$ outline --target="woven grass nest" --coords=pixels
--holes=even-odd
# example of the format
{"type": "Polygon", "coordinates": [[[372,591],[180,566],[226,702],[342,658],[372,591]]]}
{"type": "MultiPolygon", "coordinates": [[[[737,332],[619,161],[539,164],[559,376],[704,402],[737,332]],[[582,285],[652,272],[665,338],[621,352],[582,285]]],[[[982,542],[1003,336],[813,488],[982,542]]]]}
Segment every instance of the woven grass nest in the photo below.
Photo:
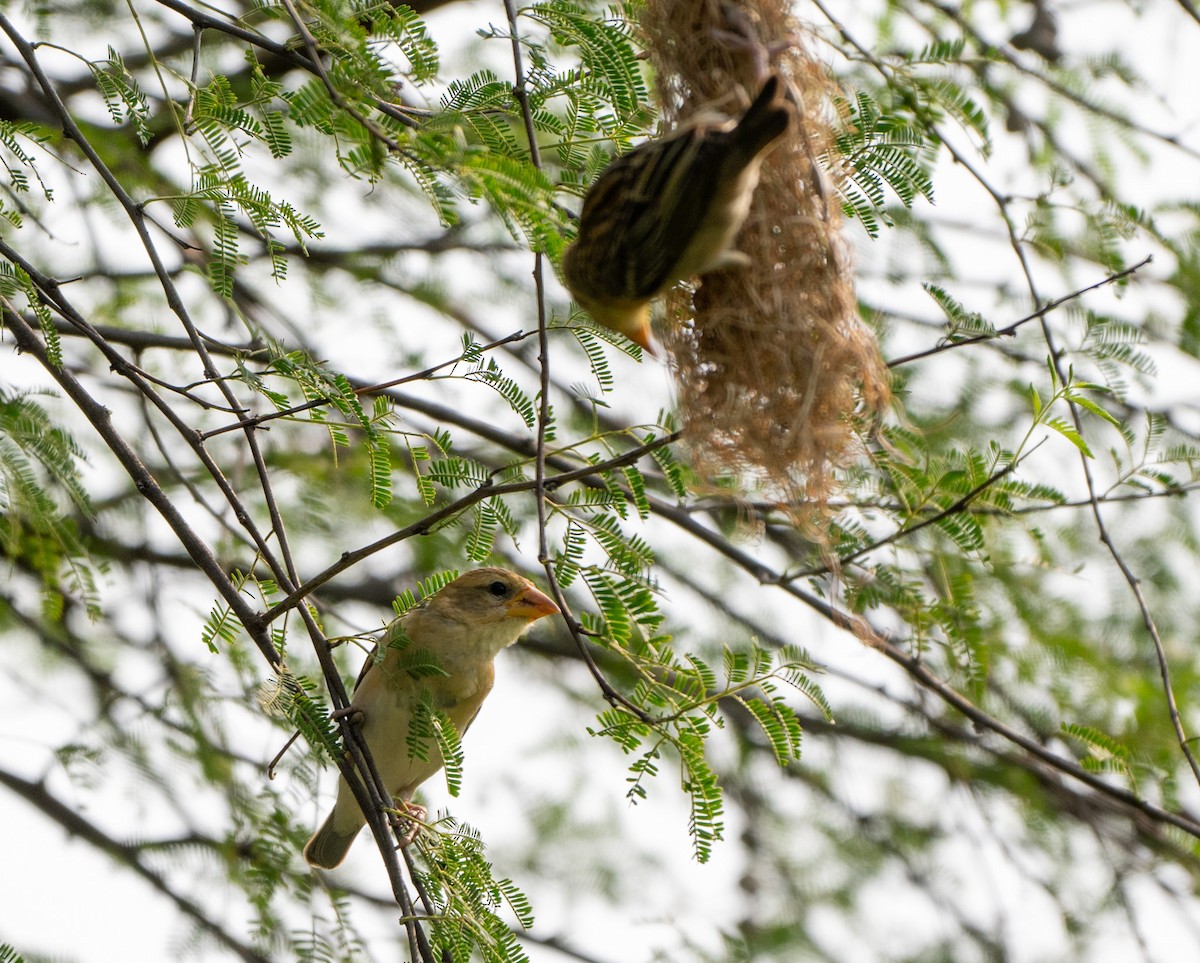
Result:
{"type": "Polygon", "coordinates": [[[700,475],[716,482],[736,478],[739,489],[776,502],[820,535],[823,508],[836,490],[838,471],[862,455],[861,428],[878,420],[890,400],[887,373],[874,336],[859,317],[850,257],[836,187],[820,162],[832,143],[832,86],[826,70],[807,51],[803,27],[790,16],[786,0],[646,0],[643,25],[666,125],[685,123],[696,111],[716,109],[734,116],[744,110],[770,70],[784,77],[795,113],[786,136],[766,159],[749,217],[736,244],[753,259],[750,268],[711,273],[691,287],[678,287],[668,295],[662,340],[670,352],[685,433],[700,475]]]}

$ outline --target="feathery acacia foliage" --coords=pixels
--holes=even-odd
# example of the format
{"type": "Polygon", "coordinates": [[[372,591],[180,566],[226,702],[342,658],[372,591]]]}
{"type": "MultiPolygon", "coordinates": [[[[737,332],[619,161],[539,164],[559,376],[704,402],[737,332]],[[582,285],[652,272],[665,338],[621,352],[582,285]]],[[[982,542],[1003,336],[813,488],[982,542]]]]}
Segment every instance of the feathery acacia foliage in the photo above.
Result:
{"type": "MultiPolygon", "coordinates": [[[[1200,147],[1153,123],[1133,53],[1084,56],[1015,23],[1021,12],[904,1],[842,15],[818,1],[799,10],[839,84],[836,143],[819,161],[838,176],[843,207],[861,226],[860,299],[890,357],[898,402],[886,424],[859,424],[865,457],[841,467],[828,541],[815,543],[747,477],[697,478],[655,361],[571,309],[549,280],[584,191],[607,162],[655,130],[636,4],[540,0],[508,22],[487,11],[470,51],[445,52],[439,2],[206,5],[166,0],[150,6],[42,4],[35,20],[0,14],[9,74],[3,85],[0,293],[8,352],[0,378],[0,542],[9,568],[0,613],[11,659],[3,704],[53,734],[68,691],[73,734],[0,771],[0,805],[39,812],[171,902],[179,922],[171,944],[210,957],[520,961],[535,940],[543,957],[625,958],[647,942],[623,921],[658,915],[681,923],[654,946],[667,959],[1085,958],[1116,928],[1149,959],[1164,958],[1142,915],[1194,915],[1197,866],[1195,607],[1187,580],[1199,542],[1190,506],[1200,455],[1191,414],[1171,406],[1154,363],[1197,356],[1194,179],[1129,173],[1164,157],[1194,174],[1200,147]],[[565,618],[503,658],[509,669],[464,746],[438,705],[423,705],[407,752],[442,751],[451,808],[382,868],[366,843],[327,888],[299,859],[322,793],[357,738],[345,719],[346,686],[389,603],[398,617],[466,568],[488,562],[524,569],[559,599],[565,618]],[[963,847],[985,850],[1063,926],[1035,948],[1003,922],[1028,907],[1023,894],[981,895],[963,847]],[[566,887],[586,884],[613,944],[578,945],[571,913],[533,920],[566,887]],[[923,925],[877,917],[880,885],[929,901],[923,925]],[[710,866],[662,869],[670,843],[640,841],[645,824],[710,866]],[[138,797],[146,825],[98,816],[111,794],[138,797]],[[1186,884],[1148,908],[1133,898],[1168,869],[1186,884]],[[686,906],[671,875],[696,871],[712,901],[686,906]],[[394,946],[376,950],[379,887],[394,946]],[[297,730],[300,740],[268,768],[268,756],[297,730]]],[[[0,922],[0,961],[68,952],[15,916],[0,922]]],[[[1183,6],[1128,16],[1200,43],[1183,6]]],[[[392,632],[416,676],[438,669],[392,632]]]]}

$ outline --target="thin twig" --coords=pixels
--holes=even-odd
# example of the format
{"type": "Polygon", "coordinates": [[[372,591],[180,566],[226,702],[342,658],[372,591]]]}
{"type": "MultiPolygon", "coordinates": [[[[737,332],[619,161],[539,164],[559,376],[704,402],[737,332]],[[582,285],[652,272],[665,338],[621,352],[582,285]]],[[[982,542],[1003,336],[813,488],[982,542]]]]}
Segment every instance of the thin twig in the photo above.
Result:
{"type": "MultiPolygon", "coordinates": [[[[549,395],[551,384],[548,347],[546,304],[544,282],[544,257],[539,251],[535,255],[533,275],[535,285],[538,320],[540,390],[535,461],[535,478],[534,489],[537,509],[539,546],[538,559],[544,570],[553,596],[560,609],[565,623],[591,675],[598,685],[605,700],[615,707],[623,707],[643,721],[649,721],[649,715],[615,688],[607,679],[596,662],[580,624],[573,614],[558,580],[549,551],[547,533],[547,494],[550,487],[545,477],[546,459],[546,433],[550,418],[549,395]]],[[[532,111],[529,102],[519,32],[517,7],[514,0],[505,0],[515,73],[514,94],[520,108],[533,165],[540,170],[541,163],[532,111]]]]}
{"type": "MultiPolygon", "coordinates": [[[[500,484],[486,483],[406,527],[353,551],[344,552],[339,560],[302,584],[263,615],[259,621],[264,626],[291,609],[323,584],[353,565],[382,550],[414,536],[428,534],[435,526],[465,509],[487,498],[524,492],[537,491],[537,481],[526,480],[500,484]]],[[[648,453],[679,440],[680,434],[676,432],[653,440],[607,461],[562,472],[542,480],[543,491],[549,492],[571,482],[587,479],[602,473],[631,465],[648,453]]]]}
{"type": "Polygon", "coordinates": [[[1180,5],[1191,18],[1200,24],[1200,11],[1191,0],[1176,0],[1180,5]]]}
{"type": "Polygon", "coordinates": [[[302,39],[316,74],[324,85],[332,103],[354,119],[374,138],[385,146],[390,153],[397,154],[402,152],[401,144],[381,127],[348,102],[331,80],[322,60],[322,52],[307,25],[298,13],[292,0],[282,0],[283,4],[302,39]]]}
{"type": "MultiPolygon", "coordinates": [[[[308,410],[333,404],[333,399],[325,396],[279,411],[269,412],[245,418],[233,423],[203,432],[200,437],[203,441],[224,433],[248,427],[257,428],[269,421],[290,417],[308,410]]],[[[353,391],[355,395],[366,395],[380,393],[400,385],[419,380],[427,380],[439,370],[461,363],[465,358],[461,353],[458,357],[429,367],[421,371],[384,383],[355,387],[353,391]]],[[[498,346],[521,340],[526,337],[524,332],[520,331],[478,347],[478,353],[482,354],[498,346]]]]}
{"type": "MultiPolygon", "coordinates": [[[[285,62],[315,75],[319,75],[319,62],[313,60],[286,44],[276,42],[262,34],[244,28],[235,23],[201,11],[179,0],[156,0],[159,4],[185,17],[197,28],[211,29],[247,43],[269,53],[285,62]]],[[[418,123],[411,114],[418,113],[408,108],[402,109],[384,100],[375,97],[373,106],[405,126],[416,127],[418,123]]]]}
{"type": "Polygon", "coordinates": [[[1013,336],[1020,327],[1032,321],[1040,320],[1063,305],[1079,298],[1089,292],[1120,281],[1130,276],[1153,261],[1153,255],[1148,255],[1136,264],[1090,285],[1076,290],[1053,301],[1047,303],[1042,307],[1005,327],[990,333],[976,335],[956,341],[944,341],[933,347],[887,361],[887,367],[892,368],[973,344],[994,340],[1003,337],[1013,336]]]}
{"type": "MultiPolygon", "coordinates": [[[[1014,50],[1006,45],[997,46],[984,38],[963,16],[962,6],[928,0],[924,0],[941,14],[953,20],[975,43],[988,56],[984,63],[994,66],[996,54],[1003,57],[1005,62],[1017,72],[1043,85],[1051,92],[1092,115],[1103,118],[1134,133],[1157,140],[1193,157],[1200,156],[1199,152],[1175,135],[1162,133],[1137,122],[1131,117],[1118,112],[1100,102],[1087,99],[1082,91],[1088,88],[1074,89],[1056,79],[1054,74],[1034,70],[1024,65],[1014,50]]],[[[1189,0],[1176,0],[1187,9],[1191,6],[1189,0]]],[[[1005,89],[1003,84],[989,84],[988,86],[1005,89]]],[[[1044,130],[1044,125],[1039,124],[1039,129],[1044,130]]],[[[915,16],[916,22],[924,26],[915,16]]]]}
{"type": "MultiPolygon", "coordinates": [[[[903,527],[888,535],[838,558],[836,566],[824,565],[795,573],[787,573],[786,577],[790,580],[814,576],[828,572],[833,568],[843,566],[863,556],[902,539],[910,536],[927,527],[964,511],[974,499],[1015,470],[1021,459],[1011,461],[1002,469],[993,473],[950,505],[912,525],[903,527]]],[[[1025,458],[1043,443],[1040,442],[1026,453],[1025,458]]]]}

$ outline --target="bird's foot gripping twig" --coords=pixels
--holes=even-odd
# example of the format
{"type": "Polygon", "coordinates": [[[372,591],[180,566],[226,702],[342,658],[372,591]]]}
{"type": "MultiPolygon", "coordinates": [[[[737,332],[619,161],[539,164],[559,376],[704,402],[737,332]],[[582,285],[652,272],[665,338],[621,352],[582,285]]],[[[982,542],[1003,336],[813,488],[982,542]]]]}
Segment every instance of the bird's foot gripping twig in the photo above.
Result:
{"type": "Polygon", "coordinates": [[[798,43],[798,38],[792,35],[768,42],[762,40],[747,13],[733,3],[726,2],[721,5],[724,18],[730,29],[712,28],[710,32],[713,38],[729,48],[746,53],[753,63],[755,81],[758,86],[762,85],[772,71],[772,64],[781,54],[798,43]]]}
{"type": "Polygon", "coordinates": [[[426,807],[413,803],[401,800],[396,800],[397,808],[389,811],[395,829],[400,839],[398,848],[403,848],[410,845],[422,828],[428,817],[428,811],[426,807]]]}

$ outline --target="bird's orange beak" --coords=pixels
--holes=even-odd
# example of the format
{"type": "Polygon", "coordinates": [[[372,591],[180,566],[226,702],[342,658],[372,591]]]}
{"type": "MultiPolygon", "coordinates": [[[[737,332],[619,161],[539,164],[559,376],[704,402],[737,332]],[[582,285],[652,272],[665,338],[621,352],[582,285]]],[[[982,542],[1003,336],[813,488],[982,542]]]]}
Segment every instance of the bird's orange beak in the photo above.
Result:
{"type": "Polygon", "coordinates": [[[640,346],[645,352],[654,357],[659,357],[659,352],[654,345],[651,335],[651,330],[649,324],[645,323],[633,332],[624,332],[632,341],[640,346]]]}
{"type": "Polygon", "coordinates": [[[526,619],[531,622],[546,616],[557,614],[560,610],[554,601],[548,596],[532,586],[528,586],[508,605],[507,612],[510,617],[526,619]]]}
{"type": "Polygon", "coordinates": [[[657,352],[653,344],[650,320],[651,316],[650,303],[643,301],[623,302],[618,310],[610,315],[598,320],[620,332],[652,356],[657,356],[657,352]]]}

